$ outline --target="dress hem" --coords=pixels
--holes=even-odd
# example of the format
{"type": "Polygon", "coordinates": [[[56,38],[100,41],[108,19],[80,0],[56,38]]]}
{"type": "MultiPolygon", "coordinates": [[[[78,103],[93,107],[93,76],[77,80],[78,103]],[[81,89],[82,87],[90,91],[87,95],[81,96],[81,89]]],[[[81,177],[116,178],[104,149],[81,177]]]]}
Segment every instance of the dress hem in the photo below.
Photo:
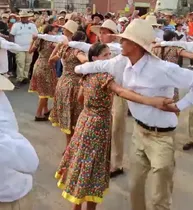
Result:
{"type": "Polygon", "coordinates": [[[39,91],[28,90],[28,93],[37,93],[40,99],[44,99],[45,98],[49,99],[53,99],[53,96],[40,96],[38,92],[39,91]]]}
{"type": "MultiPolygon", "coordinates": [[[[74,196],[73,196],[65,191],[63,191],[62,196],[64,198],[70,202],[75,204],[78,205],[82,204],[84,202],[91,202],[99,204],[102,203],[103,199],[103,198],[95,196],[86,196],[82,198],[78,198],[74,196]]],[[[64,190],[65,186],[66,185],[62,184],[60,180],[61,176],[58,172],[56,172],[55,177],[56,179],[60,179],[59,180],[57,184],[58,188],[62,190],[64,190]]],[[[105,195],[108,189],[107,189],[103,192],[103,196],[105,195]]]]}
{"type": "Polygon", "coordinates": [[[53,120],[50,116],[49,119],[50,123],[51,122],[53,127],[60,127],[62,132],[69,135],[71,134],[71,130],[69,129],[61,128],[60,124],[53,121],[53,120]]]}

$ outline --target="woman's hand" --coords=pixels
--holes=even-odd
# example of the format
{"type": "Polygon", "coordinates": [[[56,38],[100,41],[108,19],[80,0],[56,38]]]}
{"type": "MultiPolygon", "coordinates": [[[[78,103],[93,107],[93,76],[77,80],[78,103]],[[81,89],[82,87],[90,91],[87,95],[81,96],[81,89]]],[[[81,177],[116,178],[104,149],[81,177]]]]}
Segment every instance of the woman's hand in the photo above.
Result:
{"type": "Polygon", "coordinates": [[[160,43],[156,43],[151,46],[154,48],[161,47],[161,44],[160,43]]]}
{"type": "Polygon", "coordinates": [[[170,99],[162,97],[155,97],[151,99],[152,101],[153,106],[157,108],[158,109],[165,111],[179,113],[177,112],[181,112],[180,111],[174,103],[174,100],[172,99],[170,99]]]}
{"type": "Polygon", "coordinates": [[[38,36],[37,35],[33,35],[32,37],[33,41],[37,40],[38,38],[38,36]]]}

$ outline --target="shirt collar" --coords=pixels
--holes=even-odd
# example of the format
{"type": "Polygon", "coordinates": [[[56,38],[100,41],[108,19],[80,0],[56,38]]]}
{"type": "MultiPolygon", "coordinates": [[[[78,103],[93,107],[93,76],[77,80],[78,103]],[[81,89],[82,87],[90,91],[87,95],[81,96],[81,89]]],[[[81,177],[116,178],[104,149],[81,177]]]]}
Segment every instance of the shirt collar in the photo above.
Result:
{"type": "Polygon", "coordinates": [[[146,64],[147,63],[149,54],[147,53],[145,53],[143,57],[136,63],[133,65],[132,65],[130,60],[129,59],[128,63],[126,67],[127,69],[131,69],[137,72],[140,72],[146,64]]]}

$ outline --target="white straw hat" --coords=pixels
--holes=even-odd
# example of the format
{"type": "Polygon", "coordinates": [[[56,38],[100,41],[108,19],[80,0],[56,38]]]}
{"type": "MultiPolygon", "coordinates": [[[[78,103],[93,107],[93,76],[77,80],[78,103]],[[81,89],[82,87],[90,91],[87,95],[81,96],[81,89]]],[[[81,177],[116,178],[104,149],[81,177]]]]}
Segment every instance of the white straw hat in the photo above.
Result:
{"type": "Polygon", "coordinates": [[[63,26],[62,27],[69,31],[73,34],[77,31],[78,27],[78,25],[75,21],[71,20],[68,20],[66,24],[63,26]]]}
{"type": "Polygon", "coordinates": [[[127,27],[123,33],[122,34],[114,35],[115,36],[120,38],[124,38],[134,42],[139,45],[152,55],[156,57],[151,51],[152,42],[154,42],[156,37],[153,28],[146,20],[140,19],[134,19],[127,27]]]}
{"type": "Polygon", "coordinates": [[[31,13],[26,12],[28,11],[22,10],[23,11],[19,12],[19,17],[22,17],[20,18],[25,17],[31,17],[35,14],[31,13]]]}
{"type": "Polygon", "coordinates": [[[157,20],[156,16],[152,15],[148,15],[145,20],[151,25],[154,26],[162,26],[162,25],[157,23],[157,20]]]}
{"type": "Polygon", "coordinates": [[[0,90],[4,90],[2,91],[7,90],[13,90],[14,89],[14,85],[11,83],[9,79],[8,79],[4,76],[0,74],[0,90]]]}
{"type": "Polygon", "coordinates": [[[97,37],[100,33],[100,29],[103,28],[107,29],[111,31],[115,34],[116,34],[118,33],[117,28],[117,27],[116,23],[109,19],[105,21],[102,25],[102,26],[97,25],[99,26],[93,26],[91,27],[91,31],[97,35],[97,37]]]}

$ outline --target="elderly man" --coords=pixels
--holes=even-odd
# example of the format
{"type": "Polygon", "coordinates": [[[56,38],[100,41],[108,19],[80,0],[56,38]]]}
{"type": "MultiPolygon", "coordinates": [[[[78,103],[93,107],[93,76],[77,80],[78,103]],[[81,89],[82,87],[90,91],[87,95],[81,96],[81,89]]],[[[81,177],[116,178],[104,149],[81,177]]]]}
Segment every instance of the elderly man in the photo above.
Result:
{"type": "Polygon", "coordinates": [[[0,210],[32,210],[33,205],[33,201],[31,199],[31,191],[33,184],[33,178],[32,176],[37,169],[39,162],[37,155],[34,149],[27,139],[22,135],[19,132],[18,124],[11,106],[4,92],[2,91],[9,90],[13,90],[14,86],[8,79],[3,76],[8,70],[7,54],[7,50],[19,51],[23,49],[16,44],[8,42],[4,39],[0,37],[0,167],[1,171],[0,176],[0,210]]]}
{"type": "Polygon", "coordinates": [[[16,55],[17,71],[17,78],[16,87],[20,87],[23,83],[24,84],[28,83],[28,79],[30,66],[32,59],[32,55],[28,53],[32,39],[32,37],[34,34],[38,34],[38,31],[35,25],[35,24],[29,22],[29,20],[28,20],[31,15],[26,12],[27,11],[21,11],[20,14],[21,22],[18,22],[14,24],[10,32],[10,40],[21,46],[23,50],[22,51],[17,53],[16,55]]]}
{"type": "MultiPolygon", "coordinates": [[[[132,210],[146,210],[145,193],[145,184],[148,173],[151,169],[152,173],[151,181],[152,183],[152,199],[150,203],[152,210],[171,210],[171,197],[173,186],[173,175],[175,166],[174,151],[174,144],[175,130],[178,123],[178,119],[175,113],[165,112],[149,106],[143,105],[128,101],[128,103],[131,113],[135,120],[135,124],[132,139],[132,144],[130,148],[130,186],[132,210]]],[[[108,72],[114,76],[117,81],[125,87],[133,90],[138,93],[148,96],[162,96],[172,98],[173,96],[174,88],[191,88],[190,92],[181,100],[171,106],[177,111],[181,111],[193,104],[193,72],[187,69],[180,68],[178,65],[160,60],[151,53],[151,44],[155,39],[155,35],[153,29],[149,23],[144,20],[136,19],[127,27],[124,33],[117,36],[121,38],[122,48],[122,54],[109,60],[86,63],[80,66],[76,67],[75,72],[83,74],[102,72],[108,72]]]]}

